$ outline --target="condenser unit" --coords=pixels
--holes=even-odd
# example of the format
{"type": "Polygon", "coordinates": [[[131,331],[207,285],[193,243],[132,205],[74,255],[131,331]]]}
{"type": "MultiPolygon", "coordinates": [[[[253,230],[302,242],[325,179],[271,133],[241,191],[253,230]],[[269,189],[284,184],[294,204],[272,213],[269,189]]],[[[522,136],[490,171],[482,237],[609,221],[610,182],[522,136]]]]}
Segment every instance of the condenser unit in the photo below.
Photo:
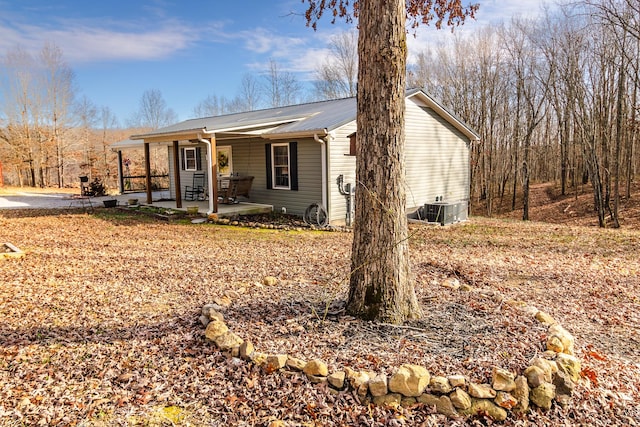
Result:
{"type": "Polygon", "coordinates": [[[466,220],[468,207],[466,201],[460,201],[456,202],[438,202],[424,205],[422,215],[429,222],[435,222],[444,225],[466,220]]]}

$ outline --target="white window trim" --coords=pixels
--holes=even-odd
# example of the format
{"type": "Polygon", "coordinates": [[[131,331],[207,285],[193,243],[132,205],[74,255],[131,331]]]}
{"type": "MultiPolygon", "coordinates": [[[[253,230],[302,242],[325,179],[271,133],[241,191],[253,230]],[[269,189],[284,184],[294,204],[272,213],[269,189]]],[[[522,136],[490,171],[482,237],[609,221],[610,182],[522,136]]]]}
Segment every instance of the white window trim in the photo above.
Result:
{"type": "Polygon", "coordinates": [[[290,153],[290,143],[273,143],[271,146],[271,159],[272,175],[271,173],[272,181],[272,189],[287,190],[291,190],[291,178],[290,153]],[[289,186],[276,185],[276,171],[275,156],[274,152],[276,147],[281,147],[286,145],[287,149],[287,169],[289,173],[289,186]]]}
{"type": "Polygon", "coordinates": [[[196,148],[194,147],[186,147],[184,148],[184,152],[185,160],[184,158],[185,171],[197,171],[197,155],[196,148]],[[190,168],[188,163],[189,159],[187,155],[189,151],[193,152],[193,168],[190,168]]]}

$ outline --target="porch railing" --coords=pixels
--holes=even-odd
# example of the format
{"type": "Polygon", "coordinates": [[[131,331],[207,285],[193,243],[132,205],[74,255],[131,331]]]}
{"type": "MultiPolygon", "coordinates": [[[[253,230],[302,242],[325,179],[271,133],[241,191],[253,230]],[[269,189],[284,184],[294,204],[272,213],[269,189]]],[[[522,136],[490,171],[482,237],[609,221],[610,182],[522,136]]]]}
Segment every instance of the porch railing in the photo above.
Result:
{"type": "MultiPolygon", "coordinates": [[[[146,175],[124,175],[121,179],[121,188],[123,193],[134,192],[141,192],[146,191],[146,175]]],[[[169,190],[169,174],[159,174],[155,175],[151,175],[151,190],[156,191],[169,190]]]]}

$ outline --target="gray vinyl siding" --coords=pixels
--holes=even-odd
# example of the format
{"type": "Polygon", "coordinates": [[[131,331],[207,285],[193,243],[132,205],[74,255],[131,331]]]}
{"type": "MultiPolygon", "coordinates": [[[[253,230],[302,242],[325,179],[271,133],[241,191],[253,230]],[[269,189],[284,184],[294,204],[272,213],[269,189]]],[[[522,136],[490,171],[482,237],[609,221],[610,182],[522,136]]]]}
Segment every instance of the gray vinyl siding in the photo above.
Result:
{"type": "Polygon", "coordinates": [[[444,201],[469,200],[469,140],[450,124],[428,107],[421,107],[412,102],[407,100],[405,117],[406,123],[406,136],[405,159],[407,183],[407,208],[411,209],[435,201],[437,197],[442,197],[444,201]]]}
{"type": "Polygon", "coordinates": [[[344,224],[346,219],[346,197],[339,192],[337,182],[339,175],[344,175],[344,183],[350,183],[355,187],[355,182],[356,160],[355,156],[348,155],[350,150],[350,140],[348,136],[356,131],[356,122],[354,121],[346,125],[333,131],[329,144],[329,153],[328,157],[329,169],[328,183],[329,187],[328,208],[329,219],[331,223],[338,224],[344,224]]]}
{"type": "MultiPolygon", "coordinates": [[[[240,175],[255,176],[250,195],[250,202],[274,205],[274,211],[280,212],[282,207],[286,208],[287,213],[302,216],[307,207],[312,203],[321,202],[321,145],[312,139],[269,141],[260,138],[233,140],[219,140],[216,146],[231,146],[232,172],[240,175]],[[267,189],[267,177],[265,153],[265,145],[269,143],[288,143],[297,141],[298,161],[298,191],[277,189],[267,189]]],[[[199,145],[189,144],[188,147],[201,147],[202,163],[202,170],[208,178],[207,155],[207,148],[205,144],[199,145]]],[[[180,171],[182,192],[184,196],[184,186],[192,184],[194,171],[180,171]]],[[[173,148],[168,146],[169,164],[169,174],[173,177],[173,148]]],[[[171,198],[175,198],[175,183],[171,180],[170,189],[171,198]]]]}
{"type": "MultiPolygon", "coordinates": [[[[181,163],[182,165],[182,158],[178,157],[178,164],[180,168],[180,173],[181,191],[182,197],[184,197],[185,191],[185,186],[191,186],[193,183],[193,173],[205,173],[205,185],[208,181],[208,176],[209,174],[207,158],[207,146],[204,144],[199,144],[185,143],[179,145],[180,151],[179,156],[182,156],[182,148],[187,147],[191,148],[200,147],[201,157],[201,170],[197,171],[188,171],[182,170],[181,163]]],[[[170,198],[175,199],[176,195],[174,178],[173,155],[173,146],[168,146],[169,165],[170,187],[170,198]]]]}
{"type": "MultiPolygon", "coordinates": [[[[405,118],[405,159],[407,187],[407,209],[411,210],[424,204],[435,201],[435,197],[442,197],[444,201],[469,200],[469,144],[468,139],[431,109],[417,105],[412,100],[407,100],[405,118]]],[[[340,194],[337,184],[337,177],[342,174],[345,178],[345,182],[355,183],[355,157],[346,155],[349,151],[349,135],[356,131],[355,121],[334,131],[330,144],[329,166],[330,170],[329,177],[329,218],[332,223],[344,223],[346,216],[346,197],[340,194]]]]}
{"type": "Polygon", "coordinates": [[[262,172],[260,176],[256,176],[256,188],[252,195],[252,201],[273,205],[276,212],[281,212],[282,207],[286,208],[287,213],[302,216],[307,207],[314,203],[320,203],[322,199],[321,145],[312,139],[300,139],[294,140],[270,141],[271,144],[297,141],[298,167],[298,190],[267,189],[267,178],[265,152],[265,146],[269,141],[264,141],[260,145],[262,172]]]}
{"type": "Polygon", "coordinates": [[[310,204],[321,201],[321,175],[320,144],[311,139],[270,141],[259,138],[254,139],[232,140],[219,140],[217,146],[232,146],[232,162],[233,172],[242,175],[254,176],[250,197],[250,202],[273,205],[275,212],[281,212],[282,207],[286,208],[287,213],[301,216],[310,204]],[[298,191],[267,188],[267,177],[265,151],[265,145],[271,143],[288,143],[297,141],[298,161],[298,191]]]}

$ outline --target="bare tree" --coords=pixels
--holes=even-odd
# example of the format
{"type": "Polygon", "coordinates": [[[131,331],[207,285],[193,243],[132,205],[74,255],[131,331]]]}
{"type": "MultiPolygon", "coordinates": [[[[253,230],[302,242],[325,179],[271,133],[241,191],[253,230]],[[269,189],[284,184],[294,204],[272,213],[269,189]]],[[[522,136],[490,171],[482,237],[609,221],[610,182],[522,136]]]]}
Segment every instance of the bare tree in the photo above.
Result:
{"type": "Polygon", "coordinates": [[[300,84],[292,73],[286,71],[282,71],[279,64],[271,58],[267,72],[263,75],[264,81],[263,90],[266,100],[270,107],[277,107],[295,104],[299,99],[302,88],[300,84]]]}
{"type": "Polygon", "coordinates": [[[155,129],[175,123],[178,119],[177,115],[172,109],[168,107],[159,89],[151,89],[145,91],[141,97],[139,109],[133,118],[132,126],[137,126],[147,128],[155,129]]]}
{"type": "Polygon", "coordinates": [[[252,111],[259,108],[262,98],[261,90],[259,81],[251,74],[248,73],[243,76],[238,94],[236,98],[238,101],[240,107],[238,111],[252,111]]]}
{"type": "Polygon", "coordinates": [[[44,82],[43,86],[45,90],[44,109],[45,120],[49,131],[49,137],[55,149],[55,167],[58,187],[63,187],[65,183],[65,154],[67,143],[65,136],[71,125],[72,107],[75,95],[74,80],[75,76],[73,71],[64,60],[62,50],[52,43],[47,43],[42,50],[40,55],[41,63],[44,69],[44,82]]]}
{"type": "Polygon", "coordinates": [[[330,55],[323,64],[318,67],[315,72],[315,79],[314,83],[316,95],[321,99],[333,99],[356,96],[358,56],[357,45],[357,33],[354,31],[345,31],[331,37],[329,45],[330,55]]]}
{"type": "Polygon", "coordinates": [[[194,117],[207,117],[220,115],[228,112],[228,107],[229,101],[224,97],[219,97],[215,95],[210,95],[199,103],[196,106],[193,111],[194,117]]]}
{"type": "Polygon", "coordinates": [[[95,167],[97,159],[97,155],[94,144],[93,130],[98,122],[98,111],[95,105],[84,95],[76,105],[76,114],[78,122],[78,126],[77,130],[81,136],[81,152],[82,160],[80,166],[84,174],[91,178],[98,175],[95,167]]]}
{"type": "Polygon", "coordinates": [[[39,108],[41,104],[39,83],[35,72],[37,65],[33,57],[19,46],[6,53],[3,60],[4,105],[3,104],[6,120],[5,145],[9,148],[10,156],[10,163],[15,171],[20,186],[27,184],[32,186],[43,185],[37,172],[41,169],[40,135],[39,125],[41,120],[39,108]]]}
{"type": "Polygon", "coordinates": [[[357,17],[359,27],[358,50],[359,63],[358,69],[356,174],[357,182],[355,222],[349,296],[347,306],[350,313],[367,319],[400,323],[406,319],[419,316],[421,311],[416,298],[409,263],[404,166],[404,108],[406,73],[406,39],[405,18],[407,14],[412,18],[412,26],[427,22],[435,16],[437,28],[447,16],[450,22],[460,22],[475,9],[465,11],[458,1],[432,4],[411,0],[405,6],[405,1],[360,0],[354,10],[348,0],[340,0],[328,6],[324,1],[308,0],[307,23],[315,28],[326,7],[336,17],[343,17],[348,21],[357,17]]]}
{"type": "Polygon", "coordinates": [[[109,151],[108,147],[111,142],[110,137],[110,130],[116,128],[118,123],[116,116],[112,112],[109,107],[103,106],[100,110],[99,116],[101,128],[100,147],[101,145],[101,156],[99,164],[99,169],[102,170],[105,176],[105,182],[107,185],[111,185],[115,187],[116,181],[111,179],[117,177],[111,173],[110,165],[113,165],[114,155],[109,156],[110,151],[109,151]]]}

